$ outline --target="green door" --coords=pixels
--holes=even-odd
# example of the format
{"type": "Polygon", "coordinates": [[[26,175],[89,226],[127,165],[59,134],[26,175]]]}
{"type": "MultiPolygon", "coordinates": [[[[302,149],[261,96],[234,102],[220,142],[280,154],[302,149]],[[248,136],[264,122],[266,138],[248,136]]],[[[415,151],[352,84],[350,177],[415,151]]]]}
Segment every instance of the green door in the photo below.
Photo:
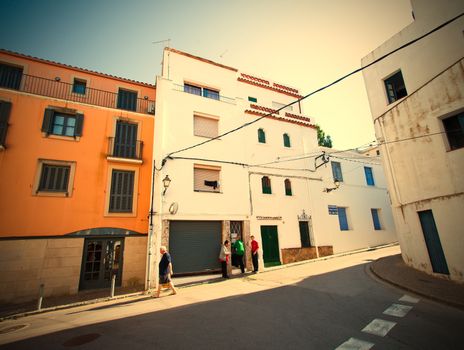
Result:
{"type": "Polygon", "coordinates": [[[264,266],[266,267],[273,266],[281,264],[280,259],[277,226],[261,226],[261,234],[263,253],[264,266]]]}

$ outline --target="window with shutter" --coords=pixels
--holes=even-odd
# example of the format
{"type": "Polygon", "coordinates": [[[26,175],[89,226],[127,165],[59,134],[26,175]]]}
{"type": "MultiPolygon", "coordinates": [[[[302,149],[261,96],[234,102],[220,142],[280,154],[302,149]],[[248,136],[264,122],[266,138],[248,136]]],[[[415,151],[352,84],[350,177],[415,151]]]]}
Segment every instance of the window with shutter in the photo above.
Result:
{"type": "Polygon", "coordinates": [[[64,113],[58,110],[51,108],[46,108],[42,125],[42,131],[48,135],[54,135],[72,137],[82,136],[83,118],[83,114],[76,113],[72,114],[68,113],[64,113]]]}
{"type": "Polygon", "coordinates": [[[133,171],[119,170],[113,169],[111,179],[111,186],[109,202],[109,212],[130,213],[132,212],[133,204],[134,182],[135,172],[133,171]]]}
{"type": "Polygon", "coordinates": [[[218,193],[221,191],[220,180],[220,174],[221,168],[197,165],[194,165],[194,191],[203,192],[214,192],[218,193]]]}
{"type": "Polygon", "coordinates": [[[216,119],[201,116],[195,115],[194,116],[194,135],[204,137],[213,138],[218,136],[218,120],[216,119]]]}
{"type": "Polygon", "coordinates": [[[290,138],[290,136],[289,135],[285,133],[284,135],[283,133],[283,139],[284,147],[291,147],[290,138]]]}
{"type": "Polygon", "coordinates": [[[64,197],[71,196],[73,188],[73,181],[75,169],[75,162],[66,161],[46,160],[40,159],[38,165],[33,193],[34,195],[43,196],[55,196],[64,197]]]}
{"type": "Polygon", "coordinates": [[[9,118],[11,109],[11,103],[9,102],[4,101],[0,101],[0,148],[5,148],[5,144],[8,127],[9,118]]]}
{"type": "Polygon", "coordinates": [[[131,91],[119,88],[118,95],[117,104],[117,108],[120,109],[132,111],[136,111],[137,107],[137,92],[133,91],[131,91]]]}
{"type": "Polygon", "coordinates": [[[115,157],[135,159],[137,154],[137,134],[138,124],[125,121],[119,119],[116,124],[116,129],[114,141],[114,147],[113,154],[115,157]]]}
{"type": "Polygon", "coordinates": [[[266,138],[264,130],[261,128],[259,129],[258,130],[258,142],[261,143],[266,143],[266,138]]]}
{"type": "Polygon", "coordinates": [[[261,180],[262,186],[262,193],[265,194],[272,194],[271,183],[271,181],[269,177],[265,176],[263,176],[261,180]]]}
{"type": "Polygon", "coordinates": [[[347,213],[347,208],[342,207],[338,207],[337,209],[339,221],[340,230],[349,230],[349,227],[347,213]]]}
{"type": "Polygon", "coordinates": [[[0,64],[0,87],[8,88],[12,89],[19,90],[21,82],[23,72],[23,68],[4,64],[0,64]]]}
{"type": "Polygon", "coordinates": [[[85,95],[86,93],[86,81],[84,80],[75,78],[73,83],[72,92],[78,94],[85,95]]]}
{"type": "Polygon", "coordinates": [[[285,187],[285,194],[288,196],[292,196],[292,190],[291,181],[289,179],[285,179],[284,183],[285,187]]]}
{"type": "Polygon", "coordinates": [[[344,182],[343,181],[343,176],[341,166],[342,165],[338,162],[336,162],[332,161],[331,164],[333,176],[334,181],[344,182]]]}
{"type": "Polygon", "coordinates": [[[371,209],[371,213],[373,222],[374,229],[377,230],[382,230],[382,225],[381,227],[380,219],[379,215],[380,209],[371,209]]]}
{"type": "Polygon", "coordinates": [[[373,175],[373,172],[371,167],[364,167],[366,182],[368,186],[375,186],[373,175]]]}

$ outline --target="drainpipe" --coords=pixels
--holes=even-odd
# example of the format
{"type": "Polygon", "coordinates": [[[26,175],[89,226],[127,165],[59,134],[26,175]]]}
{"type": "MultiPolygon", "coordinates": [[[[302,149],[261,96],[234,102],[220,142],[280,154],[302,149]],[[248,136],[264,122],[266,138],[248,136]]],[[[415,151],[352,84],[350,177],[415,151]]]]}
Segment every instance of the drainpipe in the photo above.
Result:
{"type": "Polygon", "coordinates": [[[151,195],[151,199],[150,197],[151,202],[149,216],[149,231],[148,235],[147,254],[147,279],[145,283],[145,290],[149,290],[151,286],[150,285],[151,278],[152,274],[153,254],[152,250],[152,246],[154,231],[153,219],[154,211],[154,190],[156,166],[155,165],[155,160],[153,160],[152,182],[151,195]]]}

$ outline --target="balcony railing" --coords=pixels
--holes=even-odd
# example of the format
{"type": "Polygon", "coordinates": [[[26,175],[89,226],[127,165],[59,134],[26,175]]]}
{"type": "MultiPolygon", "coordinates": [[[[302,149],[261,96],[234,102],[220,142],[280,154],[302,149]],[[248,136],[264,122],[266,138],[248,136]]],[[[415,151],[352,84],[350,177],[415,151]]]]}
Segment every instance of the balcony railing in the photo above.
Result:
{"type": "Polygon", "coordinates": [[[118,104],[118,93],[117,93],[85,87],[85,94],[73,92],[73,84],[63,82],[40,77],[23,74],[21,80],[21,84],[0,84],[0,87],[17,90],[33,94],[82,103],[111,108],[128,110],[145,114],[155,114],[155,101],[141,98],[137,98],[136,103],[132,103],[125,105],[121,103],[121,99],[118,104]]]}
{"type": "Polygon", "coordinates": [[[187,93],[210,99],[228,103],[233,104],[237,103],[236,102],[234,98],[227,97],[219,94],[220,93],[215,91],[207,88],[198,88],[196,89],[191,86],[187,84],[188,85],[173,84],[173,90],[187,93]]]}
{"type": "Polygon", "coordinates": [[[126,143],[120,141],[113,137],[109,137],[108,148],[108,157],[131,159],[136,160],[142,160],[143,141],[128,142],[126,143]]]}

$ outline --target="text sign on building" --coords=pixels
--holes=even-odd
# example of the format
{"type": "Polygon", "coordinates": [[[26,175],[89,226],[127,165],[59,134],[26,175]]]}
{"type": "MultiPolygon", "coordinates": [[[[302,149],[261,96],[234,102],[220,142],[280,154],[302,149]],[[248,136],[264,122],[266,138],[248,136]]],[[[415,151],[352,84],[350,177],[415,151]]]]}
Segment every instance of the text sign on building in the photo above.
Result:
{"type": "Polygon", "coordinates": [[[336,205],[328,205],[328,209],[329,215],[338,215],[338,210],[336,205]]]}

